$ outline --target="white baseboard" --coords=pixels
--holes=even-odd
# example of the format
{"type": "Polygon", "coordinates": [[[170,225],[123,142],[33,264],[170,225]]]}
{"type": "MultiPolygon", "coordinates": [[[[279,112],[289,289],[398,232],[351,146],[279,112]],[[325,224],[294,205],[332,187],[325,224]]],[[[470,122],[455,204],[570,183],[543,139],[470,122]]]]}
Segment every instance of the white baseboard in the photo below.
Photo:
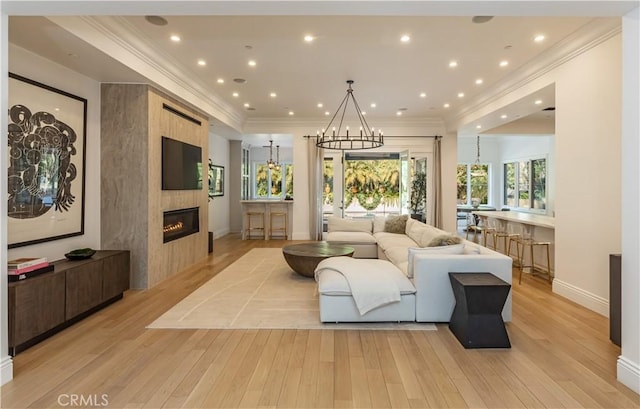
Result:
{"type": "Polygon", "coordinates": [[[552,288],[553,286],[553,292],[571,300],[589,309],[606,317],[609,317],[609,301],[605,299],[566,282],[556,279],[553,280],[552,288]]]}
{"type": "Polygon", "coordinates": [[[215,230],[213,233],[213,238],[216,239],[224,236],[230,233],[230,229],[229,228],[225,228],[223,229],[215,230]]]}
{"type": "Polygon", "coordinates": [[[4,385],[13,379],[13,364],[11,356],[4,356],[0,361],[0,385],[4,385]]]}
{"type": "Polygon", "coordinates": [[[640,365],[631,361],[627,359],[623,356],[620,356],[617,361],[617,380],[635,392],[640,394],[640,365]]]}
{"type": "Polygon", "coordinates": [[[311,240],[310,235],[308,232],[293,232],[292,235],[292,240],[311,240]]]}

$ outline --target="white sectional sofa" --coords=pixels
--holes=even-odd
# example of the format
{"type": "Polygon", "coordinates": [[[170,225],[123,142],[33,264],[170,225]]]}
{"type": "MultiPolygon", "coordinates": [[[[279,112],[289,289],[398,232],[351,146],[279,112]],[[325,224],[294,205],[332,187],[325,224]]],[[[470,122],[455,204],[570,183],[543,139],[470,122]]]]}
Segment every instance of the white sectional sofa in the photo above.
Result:
{"type": "MultiPolygon", "coordinates": [[[[344,219],[332,217],[328,218],[328,230],[326,238],[328,242],[349,245],[355,248],[354,258],[376,258],[389,261],[407,276],[415,288],[415,320],[419,322],[449,322],[455,303],[448,272],[490,272],[510,284],[512,283],[512,258],[461,238],[452,239],[452,234],[409,218],[404,226],[404,232],[398,232],[399,219],[377,217],[370,219],[344,219]],[[441,245],[450,241],[462,240],[459,244],[441,245]],[[434,246],[434,239],[438,241],[440,245],[434,246]]],[[[346,295],[331,293],[323,294],[321,290],[320,297],[321,318],[323,309],[340,305],[343,312],[341,319],[336,319],[336,309],[332,308],[331,321],[388,321],[393,315],[393,311],[384,309],[370,316],[358,314],[356,309],[345,307],[347,300],[335,298],[346,295]],[[385,318],[376,320],[376,315],[385,318]]],[[[510,293],[503,309],[502,315],[505,322],[511,321],[511,308],[512,302],[510,293]]],[[[401,320],[398,316],[398,321],[406,320],[406,313],[401,320]]],[[[338,282],[331,284],[340,286],[338,282]]]]}

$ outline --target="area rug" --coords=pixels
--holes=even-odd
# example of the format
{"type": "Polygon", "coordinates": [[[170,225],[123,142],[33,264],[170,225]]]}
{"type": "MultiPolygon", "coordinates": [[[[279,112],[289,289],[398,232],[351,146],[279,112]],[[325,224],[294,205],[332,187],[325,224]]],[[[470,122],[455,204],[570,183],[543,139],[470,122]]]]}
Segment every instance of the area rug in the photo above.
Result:
{"type": "Polygon", "coordinates": [[[395,330],[437,330],[434,324],[411,323],[321,323],[319,319],[317,286],[313,279],[301,276],[290,269],[285,260],[281,249],[267,248],[258,248],[250,251],[177,304],[148,326],[148,328],[181,329],[372,329],[395,330]]]}

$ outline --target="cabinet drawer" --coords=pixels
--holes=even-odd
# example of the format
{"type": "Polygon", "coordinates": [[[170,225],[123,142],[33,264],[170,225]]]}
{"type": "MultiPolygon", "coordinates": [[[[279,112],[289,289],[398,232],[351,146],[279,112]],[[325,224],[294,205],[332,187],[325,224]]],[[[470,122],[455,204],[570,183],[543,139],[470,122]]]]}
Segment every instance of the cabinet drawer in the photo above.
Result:
{"type": "Polygon", "coordinates": [[[77,267],[71,268],[66,271],[66,321],[98,305],[102,302],[102,286],[103,260],[81,265],[77,267]]]}
{"type": "Polygon", "coordinates": [[[26,281],[10,285],[8,289],[9,307],[9,346],[13,347],[21,344],[51,329],[64,322],[65,318],[65,274],[53,273],[30,279],[26,281]]]}

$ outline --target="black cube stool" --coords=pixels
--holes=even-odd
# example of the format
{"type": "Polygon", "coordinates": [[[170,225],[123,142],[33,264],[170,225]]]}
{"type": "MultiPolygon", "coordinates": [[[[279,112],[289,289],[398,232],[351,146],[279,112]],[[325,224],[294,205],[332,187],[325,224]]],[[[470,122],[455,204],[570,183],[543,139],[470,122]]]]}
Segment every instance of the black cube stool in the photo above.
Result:
{"type": "Polygon", "coordinates": [[[465,348],[510,348],[511,346],[501,313],[510,290],[511,285],[490,273],[448,273],[456,302],[454,310],[449,323],[449,328],[465,348]]]}

